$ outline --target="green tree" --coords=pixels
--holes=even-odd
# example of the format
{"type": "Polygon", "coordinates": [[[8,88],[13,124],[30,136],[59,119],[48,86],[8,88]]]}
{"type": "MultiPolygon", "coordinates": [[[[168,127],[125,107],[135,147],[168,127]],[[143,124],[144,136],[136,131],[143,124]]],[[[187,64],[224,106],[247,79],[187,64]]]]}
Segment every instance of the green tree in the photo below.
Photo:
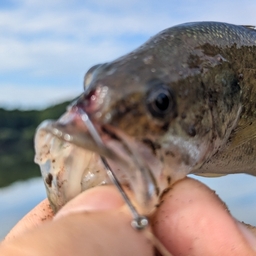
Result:
{"type": "Polygon", "coordinates": [[[40,111],[36,110],[23,111],[21,110],[6,110],[0,107],[0,187],[6,186],[15,181],[19,180],[23,180],[40,175],[39,167],[34,162],[34,136],[36,128],[44,119],[56,119],[65,112],[67,105],[71,102],[65,102],[60,104],[50,107],[40,111]]]}

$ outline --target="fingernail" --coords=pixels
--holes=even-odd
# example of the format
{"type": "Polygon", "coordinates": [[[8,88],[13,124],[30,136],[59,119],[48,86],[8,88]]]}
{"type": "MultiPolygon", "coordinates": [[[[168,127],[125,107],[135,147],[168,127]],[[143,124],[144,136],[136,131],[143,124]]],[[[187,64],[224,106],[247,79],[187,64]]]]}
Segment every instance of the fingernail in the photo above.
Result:
{"type": "Polygon", "coordinates": [[[248,229],[245,225],[239,222],[237,222],[237,225],[239,229],[243,236],[249,244],[254,251],[256,251],[256,236],[251,232],[248,229]]]}
{"type": "Polygon", "coordinates": [[[121,196],[118,192],[115,187],[109,186],[102,186],[100,187],[96,187],[88,190],[80,194],[69,202],[58,212],[54,218],[55,219],[71,214],[75,213],[84,212],[103,211],[116,209],[121,207],[125,204],[121,196]]]}

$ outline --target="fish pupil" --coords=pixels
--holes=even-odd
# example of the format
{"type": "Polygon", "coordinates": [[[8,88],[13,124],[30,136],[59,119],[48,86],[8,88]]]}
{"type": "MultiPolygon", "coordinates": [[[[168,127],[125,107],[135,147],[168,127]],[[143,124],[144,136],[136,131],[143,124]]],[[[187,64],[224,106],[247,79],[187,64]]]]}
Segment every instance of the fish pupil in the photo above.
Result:
{"type": "Polygon", "coordinates": [[[155,101],[155,104],[158,109],[162,111],[166,111],[168,109],[170,102],[169,103],[169,98],[165,93],[161,92],[160,95],[159,93],[155,101]]]}
{"type": "Polygon", "coordinates": [[[148,82],[149,89],[146,95],[146,105],[152,117],[153,117],[159,120],[166,121],[176,116],[177,115],[176,106],[175,95],[171,89],[170,86],[166,85],[165,83],[158,79],[154,79],[148,82]]]}

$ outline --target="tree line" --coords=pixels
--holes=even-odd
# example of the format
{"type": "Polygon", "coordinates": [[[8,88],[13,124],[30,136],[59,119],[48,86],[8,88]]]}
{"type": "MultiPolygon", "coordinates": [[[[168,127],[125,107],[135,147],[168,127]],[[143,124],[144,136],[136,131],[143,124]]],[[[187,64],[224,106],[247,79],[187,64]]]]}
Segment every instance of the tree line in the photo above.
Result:
{"type": "Polygon", "coordinates": [[[16,109],[17,110],[7,110],[0,107],[0,187],[4,187],[17,180],[23,180],[41,175],[40,172],[39,166],[34,163],[34,136],[36,128],[44,119],[57,119],[65,112],[67,105],[71,102],[63,102],[63,103],[41,110],[34,110],[24,111],[16,109]]]}

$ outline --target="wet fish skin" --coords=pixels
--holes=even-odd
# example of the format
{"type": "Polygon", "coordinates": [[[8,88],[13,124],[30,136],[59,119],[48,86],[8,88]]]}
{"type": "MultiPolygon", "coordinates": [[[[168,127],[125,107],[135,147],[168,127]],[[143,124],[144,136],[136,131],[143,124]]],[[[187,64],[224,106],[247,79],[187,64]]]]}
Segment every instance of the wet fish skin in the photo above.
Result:
{"type": "Polygon", "coordinates": [[[107,157],[120,182],[129,186],[135,193],[140,212],[146,215],[153,211],[162,192],[176,181],[191,173],[203,175],[215,175],[241,172],[256,175],[255,161],[256,135],[256,32],[253,28],[217,22],[197,22],[184,24],[169,28],[157,34],[136,50],[111,62],[93,66],[85,75],[84,84],[85,91],[57,122],[46,122],[48,131],[39,126],[35,139],[36,151],[36,162],[40,165],[51,203],[56,211],[77,194],[90,187],[109,183],[104,168],[97,159],[99,153],[107,157]],[[105,143],[99,149],[82,120],[80,110],[85,111],[105,143]],[[93,161],[85,162],[91,152],[93,161]],[[120,164],[121,157],[125,164],[120,164]],[[58,155],[57,164],[54,162],[58,155]]]}
{"type": "Polygon", "coordinates": [[[255,102],[256,52],[256,31],[251,28],[216,22],[199,22],[179,25],[162,31],[136,50],[114,61],[97,66],[87,73],[85,77],[85,95],[80,101],[96,122],[102,125],[111,125],[139,141],[150,141],[160,156],[162,162],[166,165],[171,166],[179,173],[210,173],[219,173],[223,174],[243,172],[256,175],[255,164],[255,129],[249,127],[255,127],[256,106],[255,102]],[[155,104],[151,98],[162,90],[167,90],[171,95],[171,108],[164,114],[156,115],[150,111],[150,104],[155,104]],[[90,111],[88,107],[88,96],[97,89],[102,87],[107,88],[107,92],[101,99],[102,103],[97,111],[90,111]]]}

